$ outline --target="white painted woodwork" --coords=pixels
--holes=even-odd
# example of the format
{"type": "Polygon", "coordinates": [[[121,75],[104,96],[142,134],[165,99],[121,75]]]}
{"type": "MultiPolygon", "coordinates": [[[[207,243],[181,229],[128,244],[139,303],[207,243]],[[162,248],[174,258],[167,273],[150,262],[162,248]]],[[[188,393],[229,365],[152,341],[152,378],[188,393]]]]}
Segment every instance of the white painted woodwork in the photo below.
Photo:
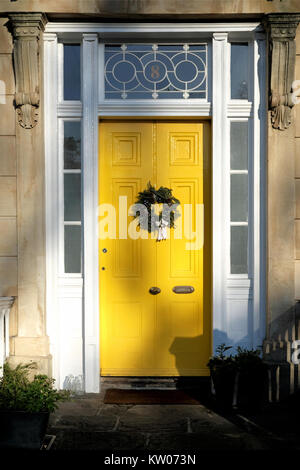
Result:
{"type": "Polygon", "coordinates": [[[14,302],[14,297],[0,297],[0,378],[3,374],[3,365],[5,361],[9,356],[9,317],[11,308],[14,302]]]}
{"type": "Polygon", "coordinates": [[[99,333],[97,215],[98,117],[121,116],[161,116],[204,117],[212,119],[213,215],[213,315],[214,347],[220,343],[241,344],[250,348],[261,344],[265,333],[265,261],[265,171],[264,166],[265,146],[264,93],[266,60],[264,46],[265,38],[259,23],[216,23],[148,24],[72,23],[48,22],[44,36],[45,54],[45,117],[47,261],[47,326],[53,358],[53,374],[61,387],[67,385],[77,391],[95,392],[99,391],[99,333]],[[172,38],[179,42],[187,42],[195,39],[208,42],[208,100],[167,100],[159,102],[136,100],[105,100],[103,92],[104,42],[112,39],[141,40],[148,38],[172,38]],[[83,199],[84,258],[82,275],[63,274],[62,187],[62,128],[64,119],[82,119],[83,181],[85,189],[83,199]],[[229,182],[230,174],[229,133],[231,120],[248,121],[250,139],[249,158],[249,225],[251,241],[249,255],[249,274],[230,275],[230,191],[229,182]],[[62,95],[63,41],[82,43],[82,101],[64,101],[62,95]],[[230,100],[230,43],[232,41],[249,41],[250,94],[248,100],[230,100]]]}
{"type": "Polygon", "coordinates": [[[83,34],[82,41],[82,89],[83,111],[82,124],[83,160],[83,188],[87,188],[83,193],[83,216],[84,238],[83,248],[84,260],[83,267],[84,289],[84,298],[83,302],[84,314],[84,375],[85,391],[90,393],[99,391],[99,373],[100,369],[99,358],[99,302],[98,291],[99,287],[98,248],[97,213],[98,203],[98,118],[97,114],[98,92],[98,34],[83,34]]]}

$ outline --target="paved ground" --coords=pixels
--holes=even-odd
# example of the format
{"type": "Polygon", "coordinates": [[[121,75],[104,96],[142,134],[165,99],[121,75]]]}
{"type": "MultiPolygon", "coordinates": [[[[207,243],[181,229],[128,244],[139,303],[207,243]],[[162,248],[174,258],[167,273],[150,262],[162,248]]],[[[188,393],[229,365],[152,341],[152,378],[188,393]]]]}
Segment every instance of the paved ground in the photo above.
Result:
{"type": "Polygon", "coordinates": [[[267,450],[280,447],[287,448],[288,444],[262,432],[257,432],[249,426],[249,431],[242,425],[232,422],[204,405],[111,405],[103,404],[103,394],[97,395],[85,395],[62,404],[54,415],[52,415],[47,433],[57,435],[51,450],[62,450],[135,451],[217,451],[232,450],[236,451],[253,450],[267,450]]]}
{"type": "Polygon", "coordinates": [[[264,430],[265,434],[269,432],[278,439],[278,442],[285,442],[292,450],[300,450],[300,429],[299,425],[300,421],[300,391],[290,396],[279,402],[266,404],[263,409],[253,412],[246,411],[242,414],[252,422],[250,423],[255,423],[255,425],[264,430]]]}

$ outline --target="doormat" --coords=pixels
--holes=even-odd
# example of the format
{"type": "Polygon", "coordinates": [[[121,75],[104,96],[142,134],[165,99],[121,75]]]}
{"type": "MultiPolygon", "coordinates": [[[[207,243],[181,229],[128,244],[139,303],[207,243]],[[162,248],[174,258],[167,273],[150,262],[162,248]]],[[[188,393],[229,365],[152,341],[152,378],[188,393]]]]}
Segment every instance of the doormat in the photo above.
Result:
{"type": "Polygon", "coordinates": [[[179,390],[152,390],[112,389],[108,389],[105,394],[104,399],[104,404],[137,404],[144,405],[159,404],[192,405],[197,405],[201,404],[200,401],[187,391],[179,390]]]}

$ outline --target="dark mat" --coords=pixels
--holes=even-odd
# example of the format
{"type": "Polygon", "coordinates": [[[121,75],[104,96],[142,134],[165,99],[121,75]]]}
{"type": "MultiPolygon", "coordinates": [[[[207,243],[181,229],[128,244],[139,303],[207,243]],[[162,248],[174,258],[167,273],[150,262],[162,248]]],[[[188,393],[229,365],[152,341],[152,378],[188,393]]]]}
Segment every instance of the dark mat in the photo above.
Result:
{"type": "Polygon", "coordinates": [[[152,390],[112,389],[108,389],[105,394],[104,399],[104,404],[142,404],[140,405],[154,404],[199,405],[200,401],[191,394],[186,391],[180,390],[152,390]]]}

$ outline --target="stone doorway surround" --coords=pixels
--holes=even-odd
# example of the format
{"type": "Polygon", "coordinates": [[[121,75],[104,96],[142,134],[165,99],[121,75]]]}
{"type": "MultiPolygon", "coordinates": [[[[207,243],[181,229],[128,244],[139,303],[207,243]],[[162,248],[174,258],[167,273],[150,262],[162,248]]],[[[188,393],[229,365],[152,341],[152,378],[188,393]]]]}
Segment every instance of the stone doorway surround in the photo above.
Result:
{"type": "MultiPolygon", "coordinates": [[[[12,61],[14,72],[14,81],[15,131],[7,133],[15,136],[16,166],[16,191],[15,198],[16,210],[16,258],[17,262],[16,275],[16,306],[13,310],[10,332],[10,362],[16,364],[20,362],[36,361],[40,372],[52,375],[51,356],[49,352],[49,342],[46,329],[45,289],[46,283],[45,260],[45,173],[44,150],[44,133],[43,120],[41,116],[43,86],[41,36],[47,20],[45,15],[41,13],[18,13],[9,15],[9,19],[2,28],[6,29],[8,35],[12,35],[13,54],[12,61]]],[[[6,153],[7,158],[14,158],[14,153],[6,153]]]]}
{"type": "MultiPolygon", "coordinates": [[[[17,196],[18,269],[17,292],[17,325],[11,340],[10,362],[23,362],[31,359],[39,361],[39,370],[52,375],[52,358],[50,354],[46,312],[46,269],[45,212],[45,195],[46,191],[44,149],[44,115],[45,109],[41,90],[45,84],[43,74],[43,54],[40,41],[47,19],[43,13],[15,13],[9,15],[14,38],[14,53],[15,67],[16,91],[15,99],[16,111],[16,142],[18,191],[17,196]]],[[[299,14],[273,14],[266,16],[265,26],[267,30],[270,49],[270,115],[268,119],[268,183],[267,187],[268,215],[267,242],[267,328],[265,347],[265,357],[276,366],[276,397],[282,380],[277,365],[281,364],[293,389],[295,385],[295,376],[290,354],[292,339],[298,339],[298,311],[295,301],[298,295],[295,291],[295,247],[294,224],[295,191],[294,180],[295,124],[291,110],[293,103],[291,86],[294,78],[296,53],[295,40],[296,29],[299,22],[299,14]],[[285,56],[286,69],[281,68],[282,61],[278,61],[279,54],[285,56]],[[278,187],[286,191],[284,198],[278,187]],[[291,155],[290,159],[286,158],[287,153],[291,155]]],[[[89,61],[96,43],[96,37],[87,36],[85,45],[89,61]]],[[[95,377],[85,376],[85,391],[97,391],[97,386],[93,385],[95,377]]],[[[86,366],[90,359],[90,352],[94,346],[85,342],[85,374],[89,373],[86,366]]],[[[83,118],[88,126],[95,117],[88,113],[83,118]]],[[[86,98],[92,103],[93,97],[86,88],[86,98]]],[[[222,33],[216,33],[215,39],[222,42],[222,33]]],[[[264,214],[261,214],[261,223],[264,224],[264,214]]],[[[89,295],[86,300],[86,309],[90,300],[89,295]]],[[[92,330],[86,332],[93,339],[92,330]]],[[[260,249],[265,250],[264,242],[260,249]]],[[[85,272],[88,278],[92,273],[85,272]]],[[[264,281],[264,271],[261,275],[264,281]]]]}

